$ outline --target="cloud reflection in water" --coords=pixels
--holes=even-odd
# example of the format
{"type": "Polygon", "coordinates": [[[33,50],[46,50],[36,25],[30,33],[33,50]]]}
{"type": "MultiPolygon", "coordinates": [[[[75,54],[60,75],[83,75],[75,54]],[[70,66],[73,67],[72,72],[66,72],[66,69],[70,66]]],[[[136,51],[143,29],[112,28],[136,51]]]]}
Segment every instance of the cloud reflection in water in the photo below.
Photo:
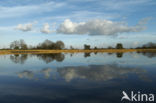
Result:
{"type": "Polygon", "coordinates": [[[35,74],[39,74],[40,73],[44,74],[44,78],[48,79],[49,78],[53,75],[57,73],[60,76],[58,77],[64,78],[66,82],[69,82],[73,80],[74,79],[84,79],[94,81],[106,81],[116,79],[123,79],[127,77],[127,79],[130,74],[134,74],[137,75],[140,79],[144,80],[148,80],[148,78],[146,76],[146,71],[144,69],[125,67],[120,66],[116,65],[91,65],[87,66],[75,66],[65,67],[57,68],[55,72],[52,68],[45,68],[37,72],[27,71],[25,71],[17,73],[18,75],[18,77],[23,78],[33,79],[35,74]]]}
{"type": "MultiPolygon", "coordinates": [[[[88,66],[69,67],[66,67],[57,69],[57,70],[61,77],[62,77],[68,82],[72,80],[77,78],[82,79],[84,79],[96,81],[105,81],[114,79],[119,78],[124,78],[130,74],[136,74],[140,77],[142,77],[147,78],[145,76],[146,71],[142,69],[134,68],[130,68],[122,67],[115,65],[90,65],[88,66]]],[[[140,78],[142,79],[144,78],[140,78]]]]}

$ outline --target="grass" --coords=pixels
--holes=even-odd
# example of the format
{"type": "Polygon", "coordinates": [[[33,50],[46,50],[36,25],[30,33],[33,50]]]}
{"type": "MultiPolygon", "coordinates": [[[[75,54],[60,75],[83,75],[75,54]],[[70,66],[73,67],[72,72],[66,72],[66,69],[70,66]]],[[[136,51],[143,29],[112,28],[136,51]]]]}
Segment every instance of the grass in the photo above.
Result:
{"type": "Polygon", "coordinates": [[[0,50],[0,55],[9,54],[33,54],[48,53],[75,53],[84,52],[88,53],[95,52],[107,52],[112,53],[121,52],[119,53],[123,52],[121,53],[128,52],[156,52],[156,49],[107,49],[93,50],[87,50],[78,49],[74,50],[0,50]]]}

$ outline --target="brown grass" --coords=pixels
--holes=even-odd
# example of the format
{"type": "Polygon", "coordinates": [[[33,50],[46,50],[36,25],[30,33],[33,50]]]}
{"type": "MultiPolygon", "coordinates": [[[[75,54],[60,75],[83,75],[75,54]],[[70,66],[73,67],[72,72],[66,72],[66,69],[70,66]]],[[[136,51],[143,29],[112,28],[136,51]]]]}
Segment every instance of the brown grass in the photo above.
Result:
{"type": "Polygon", "coordinates": [[[107,52],[112,53],[121,52],[125,53],[123,52],[156,52],[156,49],[102,49],[100,50],[0,50],[0,55],[9,54],[33,54],[48,53],[74,53],[85,52],[89,53],[92,52],[107,52]]]}

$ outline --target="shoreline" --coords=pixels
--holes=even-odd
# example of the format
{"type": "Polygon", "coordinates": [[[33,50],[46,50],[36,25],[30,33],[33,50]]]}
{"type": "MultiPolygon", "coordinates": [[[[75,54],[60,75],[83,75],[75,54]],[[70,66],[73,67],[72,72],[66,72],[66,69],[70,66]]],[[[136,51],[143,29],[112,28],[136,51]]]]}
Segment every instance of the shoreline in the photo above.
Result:
{"type": "Polygon", "coordinates": [[[89,50],[76,49],[74,50],[0,50],[0,55],[13,54],[40,54],[44,53],[42,54],[46,53],[44,54],[49,53],[81,53],[79,52],[90,53],[94,52],[97,53],[95,52],[110,53],[118,53],[133,52],[155,52],[156,54],[156,49],[106,49],[92,50],[93,49],[89,50]]]}

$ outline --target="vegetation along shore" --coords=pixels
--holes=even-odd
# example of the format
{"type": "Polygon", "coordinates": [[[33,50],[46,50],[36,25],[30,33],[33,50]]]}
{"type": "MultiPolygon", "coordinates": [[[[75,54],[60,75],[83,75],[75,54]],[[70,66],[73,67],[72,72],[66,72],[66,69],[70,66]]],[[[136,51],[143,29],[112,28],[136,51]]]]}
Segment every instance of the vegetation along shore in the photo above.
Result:
{"type": "Polygon", "coordinates": [[[6,48],[0,49],[0,53],[1,55],[6,54],[31,54],[48,53],[76,53],[81,52],[88,53],[95,52],[93,53],[100,52],[116,53],[133,52],[152,52],[156,53],[156,44],[154,43],[148,43],[143,45],[139,47],[133,48],[124,48],[122,43],[117,43],[115,47],[112,47],[110,46],[106,48],[95,47],[97,46],[90,48],[92,47],[88,44],[84,44],[84,48],[82,49],[78,49],[71,46],[69,47],[71,48],[65,48],[65,44],[61,41],[57,41],[55,42],[48,40],[43,41],[45,42],[40,43],[36,46],[28,46],[23,39],[18,41],[17,40],[12,42],[11,41],[10,48],[6,48]]]}
{"type": "Polygon", "coordinates": [[[94,52],[104,52],[113,53],[120,52],[118,53],[131,52],[156,52],[156,49],[107,49],[93,50],[82,50],[84,49],[71,50],[67,49],[69,50],[0,50],[0,54],[2,55],[3,54],[33,54],[48,53],[72,53],[87,52],[89,53],[94,52]]]}

